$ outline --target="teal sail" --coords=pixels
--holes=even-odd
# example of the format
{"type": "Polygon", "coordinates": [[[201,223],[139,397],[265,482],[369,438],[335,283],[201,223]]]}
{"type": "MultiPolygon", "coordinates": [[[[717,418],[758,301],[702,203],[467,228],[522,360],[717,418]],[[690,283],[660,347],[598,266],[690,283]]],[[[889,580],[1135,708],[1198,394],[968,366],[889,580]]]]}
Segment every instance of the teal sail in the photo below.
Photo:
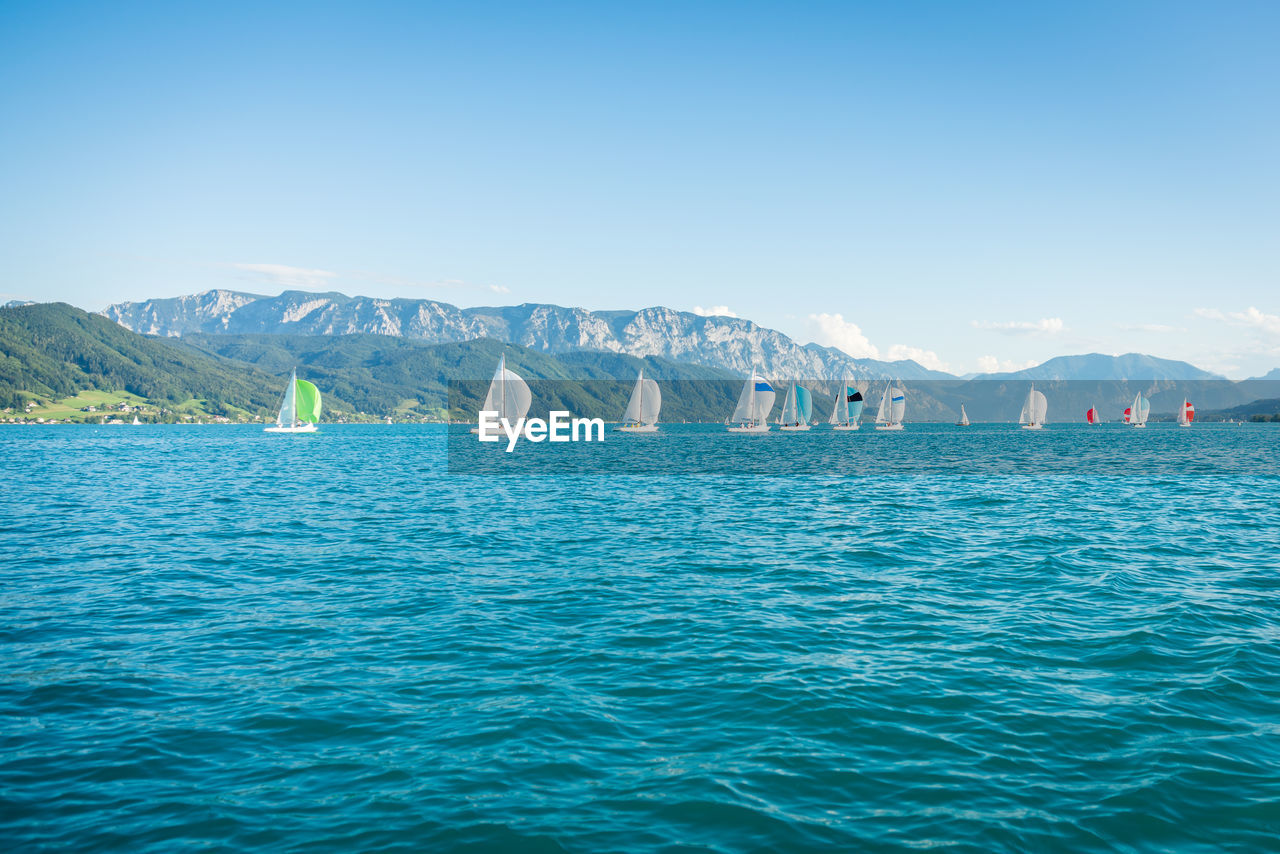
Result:
{"type": "Polygon", "coordinates": [[[796,385],[796,402],[800,423],[810,423],[812,414],[812,396],[809,390],[799,385],[796,385]]]}

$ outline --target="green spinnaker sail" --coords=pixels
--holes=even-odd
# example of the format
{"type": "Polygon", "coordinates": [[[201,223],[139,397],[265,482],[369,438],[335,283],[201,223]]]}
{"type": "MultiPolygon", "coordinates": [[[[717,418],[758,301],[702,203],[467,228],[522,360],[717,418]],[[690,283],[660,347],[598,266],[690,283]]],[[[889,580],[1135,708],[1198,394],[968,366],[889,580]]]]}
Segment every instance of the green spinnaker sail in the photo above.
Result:
{"type": "Polygon", "coordinates": [[[321,409],[321,396],[316,386],[307,381],[298,379],[296,385],[296,417],[303,422],[317,423],[320,417],[321,409]]]}

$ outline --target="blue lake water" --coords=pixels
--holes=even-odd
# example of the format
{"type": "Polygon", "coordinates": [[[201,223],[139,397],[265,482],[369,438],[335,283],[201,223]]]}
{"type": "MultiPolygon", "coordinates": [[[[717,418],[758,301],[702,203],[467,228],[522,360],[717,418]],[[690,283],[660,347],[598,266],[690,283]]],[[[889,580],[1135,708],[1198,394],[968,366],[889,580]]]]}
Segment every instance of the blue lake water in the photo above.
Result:
{"type": "Polygon", "coordinates": [[[624,466],[587,474],[464,475],[447,462],[443,427],[325,426],[318,436],[272,436],[244,427],[76,427],[0,429],[0,557],[0,845],[13,850],[516,851],[1032,851],[1274,851],[1280,812],[1280,425],[1124,428],[1053,425],[1038,435],[1000,426],[908,425],[907,433],[734,437],[715,426],[670,426],[655,437],[610,437],[598,453],[646,453],[704,473],[631,477],[624,466]],[[752,475],[763,455],[794,476],[752,475]]]}

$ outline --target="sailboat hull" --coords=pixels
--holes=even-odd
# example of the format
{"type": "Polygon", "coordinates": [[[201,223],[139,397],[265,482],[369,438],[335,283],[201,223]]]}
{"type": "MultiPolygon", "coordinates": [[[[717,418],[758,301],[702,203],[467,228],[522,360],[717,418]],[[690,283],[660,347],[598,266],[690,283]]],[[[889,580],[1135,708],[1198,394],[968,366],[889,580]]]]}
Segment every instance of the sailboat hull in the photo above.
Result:
{"type": "Polygon", "coordinates": [[[1037,424],[1025,424],[1020,427],[1025,430],[1039,430],[1043,429],[1043,425],[1037,424]]]}
{"type": "Polygon", "coordinates": [[[840,431],[844,432],[857,430],[861,427],[859,423],[851,423],[847,424],[838,424],[832,426],[835,431],[840,431]]]}
{"type": "Polygon", "coordinates": [[[1135,428],[1144,429],[1148,426],[1144,423],[1132,423],[1131,426],[1135,428]]]}
{"type": "Polygon", "coordinates": [[[811,430],[811,425],[805,424],[799,425],[780,425],[779,428],[781,431],[794,432],[801,432],[811,430]]]}
{"type": "Polygon", "coordinates": [[[317,425],[308,423],[300,426],[294,427],[273,426],[265,428],[263,432],[272,433],[314,433],[318,431],[317,425]]]}
{"type": "Polygon", "coordinates": [[[654,425],[644,425],[618,426],[616,429],[621,432],[634,433],[653,433],[658,431],[658,427],[655,423],[654,425]]]}
{"type": "Polygon", "coordinates": [[[758,425],[739,425],[727,427],[727,431],[731,433],[749,433],[754,434],[765,433],[770,430],[770,425],[766,424],[760,424],[758,425]]]}
{"type": "Polygon", "coordinates": [[[895,424],[891,423],[887,424],[878,425],[874,428],[878,431],[900,431],[904,429],[904,425],[900,423],[895,424]]]}

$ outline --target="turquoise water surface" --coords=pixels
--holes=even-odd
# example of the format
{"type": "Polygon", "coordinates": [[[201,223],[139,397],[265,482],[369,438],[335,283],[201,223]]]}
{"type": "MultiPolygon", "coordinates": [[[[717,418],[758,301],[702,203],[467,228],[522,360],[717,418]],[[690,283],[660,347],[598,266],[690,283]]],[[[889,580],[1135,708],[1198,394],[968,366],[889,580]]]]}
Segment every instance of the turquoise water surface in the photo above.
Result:
{"type": "Polygon", "coordinates": [[[485,463],[511,469],[480,476],[449,454],[440,426],[324,426],[318,436],[270,436],[241,426],[0,428],[4,583],[0,619],[0,840],[5,850],[516,851],[1156,851],[1275,851],[1280,822],[1280,425],[1125,428],[1058,425],[1032,435],[1009,426],[908,425],[906,433],[730,437],[719,426],[675,425],[654,436],[610,437],[580,474],[557,473],[548,445],[485,463]],[[636,453],[682,474],[634,476],[636,453]]]}

